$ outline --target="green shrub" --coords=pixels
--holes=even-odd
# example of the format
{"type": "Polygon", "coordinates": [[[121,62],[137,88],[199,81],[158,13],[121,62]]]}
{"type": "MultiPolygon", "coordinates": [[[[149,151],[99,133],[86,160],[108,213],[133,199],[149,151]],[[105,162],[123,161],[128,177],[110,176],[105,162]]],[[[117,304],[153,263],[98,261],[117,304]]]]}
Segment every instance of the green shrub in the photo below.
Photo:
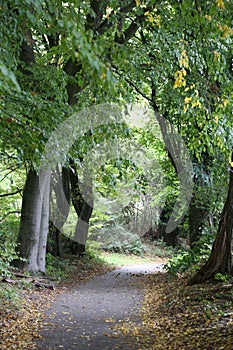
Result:
{"type": "Polygon", "coordinates": [[[0,275],[5,276],[9,276],[10,274],[9,270],[11,266],[12,261],[16,259],[18,257],[15,250],[17,245],[16,241],[14,239],[14,235],[6,224],[1,224],[0,227],[0,275]]]}
{"type": "Polygon", "coordinates": [[[165,267],[168,272],[172,274],[181,273],[186,271],[190,269],[195,270],[208,259],[210,253],[213,240],[213,235],[204,229],[200,239],[196,243],[194,249],[182,249],[176,252],[174,256],[170,258],[165,267]]]}
{"type": "Polygon", "coordinates": [[[119,225],[114,225],[116,226],[113,226],[102,229],[101,234],[102,242],[101,247],[103,250],[115,252],[120,253],[140,255],[144,252],[145,248],[145,247],[139,236],[125,229],[123,226],[119,225]]]}
{"type": "Polygon", "coordinates": [[[68,260],[62,260],[59,258],[54,256],[49,253],[47,253],[46,256],[46,273],[50,276],[56,279],[61,280],[69,276],[72,271],[73,271],[74,267],[68,260]]]}
{"type": "Polygon", "coordinates": [[[8,309],[11,307],[15,308],[19,306],[21,301],[18,289],[13,286],[5,284],[0,284],[0,309],[6,309],[6,304],[8,309]]]}

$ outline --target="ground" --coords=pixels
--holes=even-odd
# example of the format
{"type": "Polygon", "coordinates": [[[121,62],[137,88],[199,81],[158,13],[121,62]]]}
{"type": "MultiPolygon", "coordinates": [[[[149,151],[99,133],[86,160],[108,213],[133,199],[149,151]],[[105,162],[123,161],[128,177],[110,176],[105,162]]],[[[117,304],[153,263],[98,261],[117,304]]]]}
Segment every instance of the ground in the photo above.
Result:
{"type": "Polygon", "coordinates": [[[213,350],[233,350],[233,299],[232,284],[228,282],[214,283],[192,286],[186,286],[186,278],[179,276],[171,276],[161,270],[163,261],[159,259],[153,263],[146,262],[114,269],[101,265],[80,265],[69,279],[60,284],[53,290],[42,288],[22,289],[23,301],[18,309],[13,310],[5,304],[1,311],[0,345],[1,349],[76,349],[80,350],[131,349],[167,349],[196,350],[200,349],[213,350]]]}

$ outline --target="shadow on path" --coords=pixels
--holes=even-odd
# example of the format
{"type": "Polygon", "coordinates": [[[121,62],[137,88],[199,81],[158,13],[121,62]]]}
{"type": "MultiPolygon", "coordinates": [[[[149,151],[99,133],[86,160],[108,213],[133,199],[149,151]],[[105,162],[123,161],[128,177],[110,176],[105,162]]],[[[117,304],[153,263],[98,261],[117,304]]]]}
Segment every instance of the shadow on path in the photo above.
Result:
{"type": "Polygon", "coordinates": [[[84,284],[78,286],[72,290],[61,295],[52,304],[47,312],[48,318],[44,323],[43,330],[41,334],[43,338],[37,342],[38,348],[42,350],[49,349],[54,349],[100,350],[125,349],[129,350],[140,349],[135,339],[135,344],[129,344],[126,337],[114,337],[113,332],[109,327],[124,319],[129,318],[136,322],[140,322],[138,311],[143,298],[143,286],[140,282],[140,277],[148,273],[158,272],[162,270],[162,264],[138,264],[117,269],[104,275],[96,277],[84,284]]]}

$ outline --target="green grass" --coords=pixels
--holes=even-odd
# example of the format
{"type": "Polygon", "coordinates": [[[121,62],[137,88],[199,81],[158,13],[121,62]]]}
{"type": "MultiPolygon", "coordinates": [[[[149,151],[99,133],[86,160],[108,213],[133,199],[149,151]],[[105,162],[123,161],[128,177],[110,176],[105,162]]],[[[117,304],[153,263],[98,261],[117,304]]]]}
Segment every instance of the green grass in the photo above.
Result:
{"type": "Polygon", "coordinates": [[[110,265],[120,266],[127,265],[145,263],[151,263],[155,261],[154,259],[147,258],[143,257],[139,257],[135,255],[127,255],[118,253],[106,252],[101,252],[100,254],[100,258],[110,265]]]}

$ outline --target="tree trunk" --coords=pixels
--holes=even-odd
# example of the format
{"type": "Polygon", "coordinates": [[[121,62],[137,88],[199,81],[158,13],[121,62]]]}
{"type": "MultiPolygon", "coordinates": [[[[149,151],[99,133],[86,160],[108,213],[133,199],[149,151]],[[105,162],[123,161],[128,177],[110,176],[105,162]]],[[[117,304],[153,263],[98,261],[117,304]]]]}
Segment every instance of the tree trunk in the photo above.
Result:
{"type": "MultiPolygon", "coordinates": [[[[196,203],[194,197],[193,197],[190,203],[189,210],[189,239],[190,249],[194,248],[195,244],[199,239],[201,235],[204,223],[207,221],[209,212],[208,209],[200,207],[200,204],[196,203]]],[[[195,197],[195,192],[194,195],[195,197]]]]}
{"type": "Polygon", "coordinates": [[[160,239],[162,238],[166,244],[170,245],[168,246],[176,247],[177,245],[177,238],[179,234],[179,230],[177,226],[173,231],[169,232],[166,232],[166,228],[167,222],[171,214],[171,206],[168,205],[170,204],[165,203],[165,205],[160,215],[158,228],[157,231],[157,238],[160,239]]]}
{"type": "MultiPolygon", "coordinates": [[[[193,284],[203,282],[210,279],[214,277],[216,273],[226,274],[233,275],[232,254],[232,248],[233,226],[233,167],[231,167],[230,172],[230,179],[228,193],[219,224],[218,230],[212,249],[209,259],[203,267],[189,280],[189,284],[193,284]]],[[[233,151],[232,153],[232,163],[233,161],[233,151]]]]}
{"type": "Polygon", "coordinates": [[[17,249],[20,258],[23,258],[24,260],[19,259],[14,262],[16,266],[31,272],[39,272],[37,271],[45,272],[45,262],[46,244],[48,229],[48,221],[49,209],[48,205],[49,201],[50,173],[49,171],[42,171],[39,177],[35,170],[29,170],[27,176],[23,194],[23,201],[21,211],[21,218],[17,242],[18,244],[17,249]]]}
{"type": "Polygon", "coordinates": [[[50,220],[49,241],[47,247],[48,252],[55,256],[62,258],[62,248],[61,239],[62,229],[66,221],[69,214],[71,197],[70,179],[69,172],[69,168],[61,167],[57,166],[53,174],[52,179],[51,188],[51,192],[54,191],[54,195],[52,195],[50,220]]]}
{"type": "MultiPolygon", "coordinates": [[[[45,183],[43,184],[44,188],[41,188],[42,194],[41,192],[42,202],[42,207],[41,218],[40,229],[39,240],[37,258],[37,267],[38,271],[46,272],[45,271],[46,265],[46,252],[47,240],[49,228],[49,215],[50,209],[49,211],[50,203],[50,183],[51,177],[49,172],[45,178],[45,183]]],[[[40,182],[40,187],[41,185],[41,180],[40,182]]]]}
{"type": "Polygon", "coordinates": [[[89,221],[92,214],[93,206],[92,179],[87,175],[85,178],[85,199],[82,192],[80,188],[80,184],[78,175],[76,167],[73,161],[70,159],[70,165],[71,167],[70,172],[70,176],[72,195],[72,202],[76,212],[78,216],[78,219],[75,231],[74,237],[72,238],[74,242],[72,245],[72,252],[76,254],[81,255],[85,252],[85,248],[89,227],[89,221]]]}

